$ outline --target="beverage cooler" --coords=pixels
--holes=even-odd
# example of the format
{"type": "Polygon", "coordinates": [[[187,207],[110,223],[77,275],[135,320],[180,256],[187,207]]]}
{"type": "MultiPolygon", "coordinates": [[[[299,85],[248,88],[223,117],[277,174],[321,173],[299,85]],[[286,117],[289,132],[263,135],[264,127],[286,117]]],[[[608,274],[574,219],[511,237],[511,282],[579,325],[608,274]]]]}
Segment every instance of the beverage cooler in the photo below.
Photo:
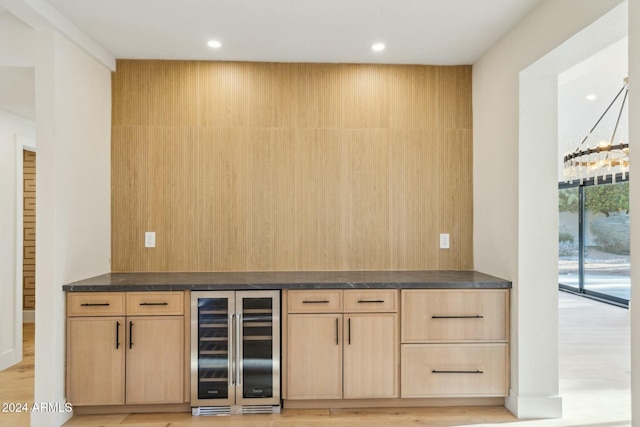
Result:
{"type": "Polygon", "coordinates": [[[280,300],[279,291],[193,291],[191,295],[191,401],[193,415],[212,415],[254,413],[276,413],[280,411],[280,300]]]}

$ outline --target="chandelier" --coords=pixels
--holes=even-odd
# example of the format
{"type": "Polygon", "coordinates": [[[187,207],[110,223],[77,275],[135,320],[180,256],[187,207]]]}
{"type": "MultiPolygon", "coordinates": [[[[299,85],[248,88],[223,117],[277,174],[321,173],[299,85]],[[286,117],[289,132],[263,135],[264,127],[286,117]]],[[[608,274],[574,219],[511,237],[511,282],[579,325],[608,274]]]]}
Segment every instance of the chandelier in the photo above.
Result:
{"type": "Polygon", "coordinates": [[[628,76],[624,81],[623,86],[588,133],[574,151],[567,153],[564,157],[564,177],[567,182],[579,180],[581,185],[584,180],[594,179],[594,183],[598,184],[598,177],[603,183],[606,179],[607,175],[611,175],[611,180],[615,183],[617,173],[621,173],[622,181],[626,179],[629,166],[629,144],[624,142],[622,137],[616,142],[616,135],[628,93],[628,76]],[[622,102],[609,140],[604,139],[597,141],[591,137],[596,128],[621,95],[623,95],[622,102]]]}

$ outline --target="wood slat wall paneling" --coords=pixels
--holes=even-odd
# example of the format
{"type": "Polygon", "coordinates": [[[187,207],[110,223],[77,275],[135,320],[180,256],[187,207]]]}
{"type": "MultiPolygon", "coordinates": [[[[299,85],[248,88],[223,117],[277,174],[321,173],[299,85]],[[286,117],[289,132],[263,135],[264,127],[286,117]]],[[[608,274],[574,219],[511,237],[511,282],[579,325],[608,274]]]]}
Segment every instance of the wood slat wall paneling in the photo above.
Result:
{"type": "Polygon", "coordinates": [[[31,151],[23,150],[23,273],[23,309],[28,310],[35,310],[35,289],[36,231],[35,227],[36,203],[36,153],[31,151]]]}
{"type": "Polygon", "coordinates": [[[441,269],[472,269],[472,188],[471,67],[208,62],[120,60],[113,76],[112,184],[112,267],[114,271],[221,271],[441,269]],[[451,233],[451,250],[439,250],[438,237],[441,232],[451,233]],[[144,248],[144,231],[156,231],[156,248],[144,248]]]}

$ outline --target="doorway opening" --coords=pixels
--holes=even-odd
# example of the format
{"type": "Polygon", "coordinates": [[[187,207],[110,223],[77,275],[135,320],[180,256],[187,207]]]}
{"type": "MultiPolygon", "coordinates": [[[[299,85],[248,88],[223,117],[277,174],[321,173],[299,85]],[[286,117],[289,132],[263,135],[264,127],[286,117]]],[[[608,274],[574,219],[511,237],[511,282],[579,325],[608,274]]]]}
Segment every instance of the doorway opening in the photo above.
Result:
{"type": "MultiPolygon", "coordinates": [[[[560,289],[628,308],[631,290],[630,276],[629,175],[626,171],[617,172],[615,168],[594,180],[595,171],[588,170],[589,178],[558,182],[558,193],[559,228],[558,237],[558,281],[560,289]]],[[[628,74],[628,37],[624,38],[601,50],[558,76],[558,141],[559,177],[563,176],[563,156],[575,148],[577,143],[590,133],[590,138],[585,142],[589,147],[609,141],[612,137],[612,130],[616,129],[616,140],[628,140],[629,128],[628,112],[626,108],[621,109],[618,124],[616,114],[602,114],[612,106],[611,100],[620,88],[628,74]]],[[[613,110],[617,113],[620,103],[613,110]]]]}

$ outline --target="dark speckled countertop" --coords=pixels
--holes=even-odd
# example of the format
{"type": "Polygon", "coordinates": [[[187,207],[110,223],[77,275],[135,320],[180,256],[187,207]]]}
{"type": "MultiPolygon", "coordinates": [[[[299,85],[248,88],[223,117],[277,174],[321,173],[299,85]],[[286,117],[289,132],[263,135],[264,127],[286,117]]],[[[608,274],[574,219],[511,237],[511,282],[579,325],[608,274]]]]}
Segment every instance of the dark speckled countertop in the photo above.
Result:
{"type": "Polygon", "coordinates": [[[511,288],[511,282],[475,271],[434,271],[332,271],[312,272],[308,271],[288,272],[199,272],[171,273],[109,273],[64,285],[62,290],[70,292],[142,291],[192,290],[196,291],[213,290],[267,290],[290,289],[398,289],[402,288],[449,289],[498,289],[511,288]]]}

